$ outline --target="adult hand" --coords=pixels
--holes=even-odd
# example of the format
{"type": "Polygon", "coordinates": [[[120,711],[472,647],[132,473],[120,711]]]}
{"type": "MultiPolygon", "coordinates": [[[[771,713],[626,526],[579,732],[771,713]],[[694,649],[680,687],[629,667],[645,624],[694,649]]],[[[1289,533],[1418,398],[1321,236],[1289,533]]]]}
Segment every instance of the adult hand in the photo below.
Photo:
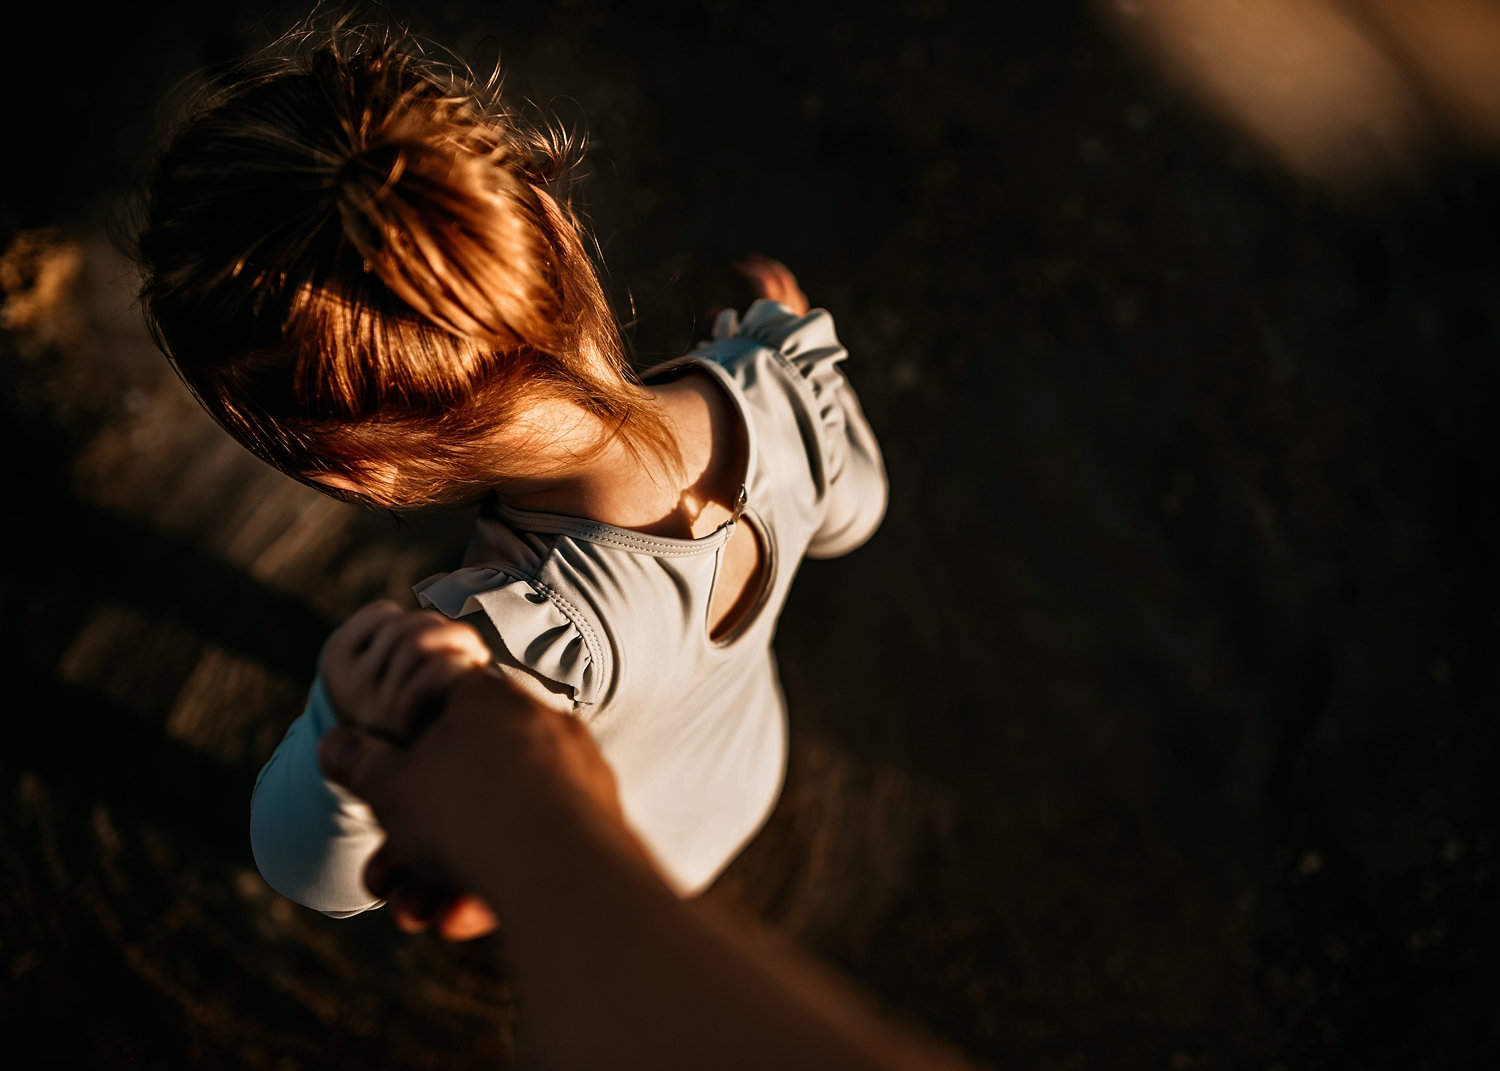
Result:
{"type": "Polygon", "coordinates": [[[389,838],[372,869],[408,876],[412,887],[476,890],[515,922],[506,943],[517,983],[527,997],[529,1035],[541,1063],[551,1067],[640,1069],[691,1068],[800,1071],[835,1067],[876,1071],[931,1071],[962,1066],[939,1048],[889,1026],[859,993],[790,950],[749,943],[699,906],[678,900],[624,821],[613,775],[582,723],[532,701],[495,674],[470,666],[449,682],[441,712],[409,742],[395,743],[346,724],[334,727],[320,741],[319,760],[328,776],[370,804],[389,838]]]}
{"type": "Polygon", "coordinates": [[[384,899],[395,925],[406,933],[415,934],[431,929],[444,939],[455,942],[473,940],[495,931],[499,925],[499,918],[483,898],[472,893],[456,892],[426,880],[405,866],[387,841],[366,864],[364,882],[373,895],[384,899]]]}
{"type": "Polygon", "coordinates": [[[431,926],[447,939],[467,939],[493,930],[496,918],[485,900],[448,891],[495,887],[494,868],[502,869],[501,885],[513,885],[534,869],[537,858],[557,852],[552,833],[558,826],[587,826],[649,863],[649,855],[625,825],[613,774],[580,721],[539,706],[494,674],[468,667],[449,684],[444,712],[404,746],[351,725],[331,730],[319,745],[319,757],[326,775],[368,802],[386,829],[388,839],[367,868],[366,881],[374,894],[387,898],[399,925],[411,932],[431,926]],[[527,865],[507,874],[506,859],[527,859],[527,865]]]}
{"type": "Polygon", "coordinates": [[[810,308],[808,299],[799,286],[795,275],[782,263],[758,253],[751,253],[743,260],[732,265],[732,270],[746,279],[756,297],[770,299],[785,306],[798,316],[806,316],[810,308]]]}
{"type": "MultiPolygon", "coordinates": [[[[410,739],[435,712],[452,683],[464,674],[487,667],[491,653],[474,629],[430,611],[407,612],[386,599],[363,607],[334,632],[325,648],[322,663],[324,685],[336,713],[342,720],[382,739],[399,744],[410,739]]],[[[432,926],[448,940],[468,940],[490,933],[499,925],[495,914],[481,898],[425,883],[399,866],[384,848],[367,865],[364,881],[373,894],[384,899],[396,925],[408,933],[421,932],[432,926]]]]}

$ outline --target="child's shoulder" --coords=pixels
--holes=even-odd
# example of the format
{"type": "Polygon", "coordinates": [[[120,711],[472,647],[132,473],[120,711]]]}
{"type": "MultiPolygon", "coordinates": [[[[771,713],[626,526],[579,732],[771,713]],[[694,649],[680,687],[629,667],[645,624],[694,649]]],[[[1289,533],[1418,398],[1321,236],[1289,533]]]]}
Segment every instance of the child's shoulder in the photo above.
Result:
{"type": "Polygon", "coordinates": [[[768,380],[787,382],[791,388],[789,395],[814,414],[825,414],[830,397],[846,384],[839,366],[847,357],[847,351],[839,339],[832,316],[824,309],[815,309],[802,316],[783,305],[764,298],[752,304],[742,317],[732,309],[721,312],[714,323],[712,339],[700,343],[682,360],[694,360],[715,364],[751,398],[763,394],[768,380]]]}
{"type": "Polygon", "coordinates": [[[752,407],[764,409],[763,419],[792,420],[819,439],[844,436],[842,396],[849,395],[847,382],[840,367],[849,354],[838,336],[831,314],[820,308],[801,316],[779,303],[764,298],[752,304],[742,317],[732,310],[721,312],[714,325],[713,338],[700,344],[683,359],[715,363],[738,386],[752,407]]]}

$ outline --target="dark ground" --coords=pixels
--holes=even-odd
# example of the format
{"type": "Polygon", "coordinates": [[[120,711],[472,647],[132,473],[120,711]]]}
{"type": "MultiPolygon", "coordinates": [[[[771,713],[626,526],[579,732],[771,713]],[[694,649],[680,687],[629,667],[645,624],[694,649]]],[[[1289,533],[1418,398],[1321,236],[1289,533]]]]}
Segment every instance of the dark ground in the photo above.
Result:
{"type": "MultiPolygon", "coordinates": [[[[742,301],[723,265],[751,247],[784,258],[839,320],[854,378],[887,451],[894,501],[883,531],[851,558],[805,567],[778,642],[795,722],[789,790],[767,830],[710,894],[847,969],[901,1014],[1003,1068],[1468,1068],[1492,1064],[1497,1047],[1497,576],[1500,475],[1492,419],[1500,335],[1500,186],[1493,160],[1433,158],[1422,178],[1351,200],[1299,185],[1169,87],[1096,18],[1063,5],[720,3],[664,14],[634,6],[448,3],[424,6],[415,26],[482,60],[502,47],[511,89],[587,122],[593,145],[585,194],[622,303],[633,294],[642,359],[676,354],[705,332],[709,306],[742,301]]],[[[320,498],[259,467],[201,417],[146,338],[103,221],[135,171],[159,93],[187,71],[267,39],[297,8],[173,3],[86,19],[58,4],[21,35],[33,62],[11,66],[0,238],[51,227],[40,275],[9,278],[2,430],[9,471],[6,670],[13,694],[0,759],[0,1029],[12,1067],[486,1067],[507,1050],[513,1012],[489,942],[459,948],[397,935],[380,916],[335,923],[280,901],[255,874],[245,834],[250,783],[299,705],[318,643],[342,614],[452,563],[465,536],[462,516],[404,526],[320,498]]]]}

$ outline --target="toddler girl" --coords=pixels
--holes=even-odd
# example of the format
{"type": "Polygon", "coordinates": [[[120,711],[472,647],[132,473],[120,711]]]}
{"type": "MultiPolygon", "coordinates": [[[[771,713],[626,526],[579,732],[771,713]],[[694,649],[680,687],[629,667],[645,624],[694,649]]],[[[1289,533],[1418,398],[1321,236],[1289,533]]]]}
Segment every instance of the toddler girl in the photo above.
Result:
{"type": "MultiPolygon", "coordinates": [[[[787,269],[761,257],[740,266],[759,297],[743,318],[722,313],[707,344],[636,377],[575,219],[556,196],[561,155],[464,71],[437,61],[401,31],[343,26],[278,46],[209,88],[174,132],[151,181],[138,249],[146,314],[160,346],[209,413],[248,449],[290,476],[328,493],[394,510],[481,502],[476,533],[462,567],[416,585],[420,603],[480,631],[495,669],[585,723],[616,772],[625,814],[681,894],[703,890],[756,832],[776,801],[786,764],[784,705],[770,644],[778,616],[801,558],[840,555],[864,542],[882,519],[886,483],[876,442],[837,366],[846,357],[827,312],[812,312],[787,269]]],[[[341,716],[316,680],[305,710],[258,777],[250,817],[255,859],[270,885],[300,903],[338,917],[377,907],[360,874],[383,835],[367,808],[320,775],[316,741],[341,716]]]]}

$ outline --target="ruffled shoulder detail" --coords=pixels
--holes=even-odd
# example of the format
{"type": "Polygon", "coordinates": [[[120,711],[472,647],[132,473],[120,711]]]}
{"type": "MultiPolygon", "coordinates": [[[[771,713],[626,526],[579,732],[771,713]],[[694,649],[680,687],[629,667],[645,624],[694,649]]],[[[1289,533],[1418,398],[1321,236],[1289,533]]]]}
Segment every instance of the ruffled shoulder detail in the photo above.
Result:
{"type": "Polygon", "coordinates": [[[836,335],[831,315],[825,309],[816,309],[800,317],[786,306],[769,299],[759,299],[749,306],[742,319],[734,309],[726,309],[720,312],[714,323],[713,337],[716,341],[731,338],[748,339],[777,350],[790,359],[806,351],[831,347],[843,352],[843,348],[836,335]]]}
{"type": "Polygon", "coordinates": [[[773,358],[803,400],[804,441],[824,515],[806,550],[808,557],[834,557],[848,552],[867,540],[881,522],[888,498],[887,483],[878,442],[839,366],[848,353],[837,337],[831,315],[821,308],[801,317],[776,302],[763,299],[752,304],[742,319],[731,310],[721,314],[714,325],[714,341],[703,343],[694,355],[729,365],[744,345],[773,358]]]}
{"type": "Polygon", "coordinates": [[[826,310],[816,309],[801,317],[776,301],[761,299],[750,305],[742,319],[732,308],[721,311],[712,329],[715,342],[740,338],[776,351],[799,376],[819,430],[826,479],[835,479],[843,467],[847,438],[845,399],[848,384],[838,366],[849,355],[837,336],[832,316],[826,310]]]}
{"type": "Polygon", "coordinates": [[[433,576],[414,586],[419,602],[454,619],[482,612],[494,628],[512,661],[569,690],[575,703],[592,704],[602,692],[608,668],[608,658],[595,629],[573,603],[541,581],[491,566],[473,566],[433,576]]]}

